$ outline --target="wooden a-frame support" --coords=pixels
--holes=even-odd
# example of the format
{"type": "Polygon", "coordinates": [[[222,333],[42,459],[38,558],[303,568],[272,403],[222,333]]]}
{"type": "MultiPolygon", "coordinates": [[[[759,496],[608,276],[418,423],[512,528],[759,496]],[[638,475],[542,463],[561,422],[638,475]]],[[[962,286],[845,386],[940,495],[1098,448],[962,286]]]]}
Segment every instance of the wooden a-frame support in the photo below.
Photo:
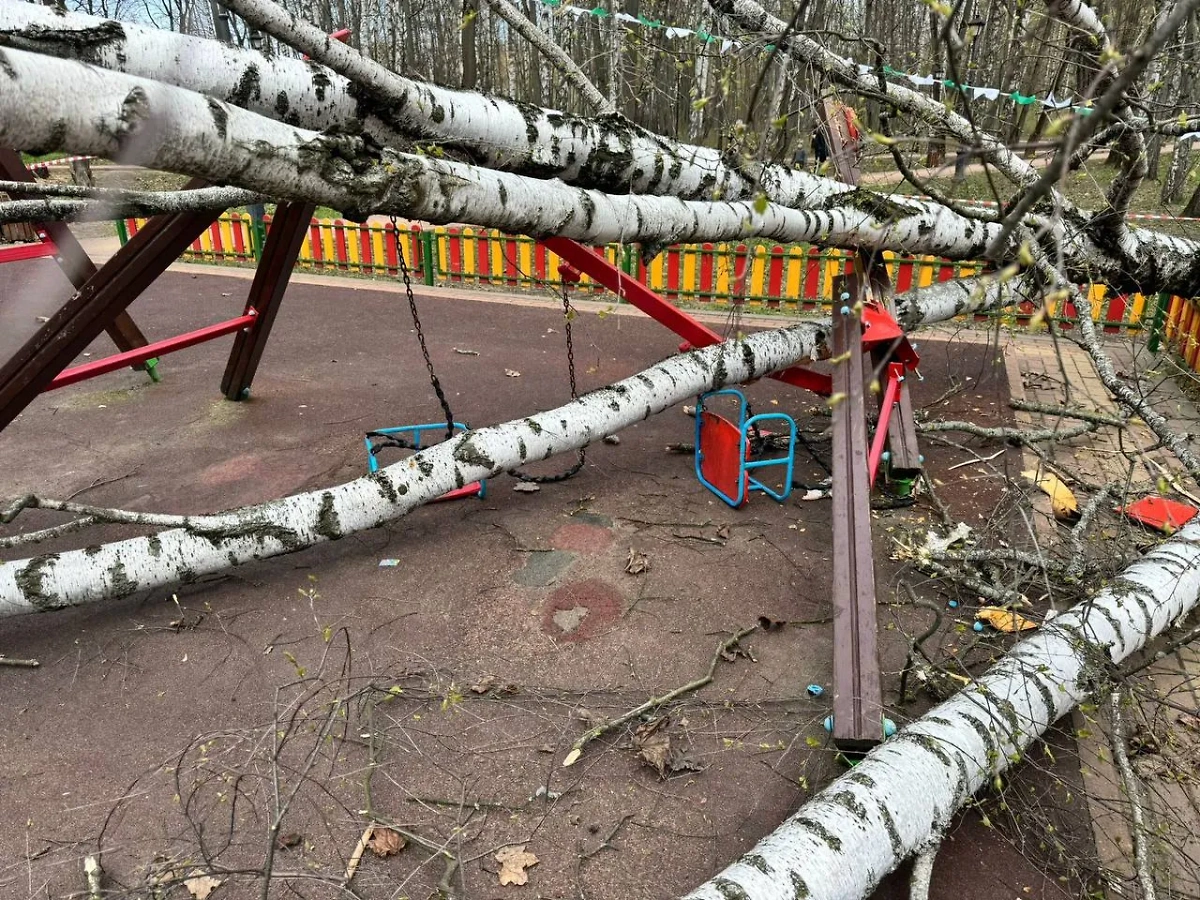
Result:
{"type": "MultiPolygon", "coordinates": [[[[64,239],[62,247],[78,248],[78,252],[69,251],[72,269],[66,270],[79,289],[0,369],[0,430],[7,426],[40,393],[45,390],[100,333],[109,329],[122,352],[163,345],[164,351],[194,344],[195,340],[169,339],[150,346],[128,317],[125,309],[219,217],[218,211],[157,216],[135,234],[107,263],[97,270],[72,236],[64,239]]],[[[255,314],[254,325],[238,331],[221,386],[228,399],[246,399],[314,209],[309,204],[281,204],[268,235],[261,262],[250,289],[245,312],[255,314]]],[[[195,179],[186,186],[187,190],[204,186],[204,180],[195,179]]]]}
{"type": "MultiPolygon", "coordinates": [[[[98,269],[65,223],[53,221],[39,224],[50,237],[58,251],[54,260],[77,291],[97,273],[98,269]]],[[[129,314],[123,311],[104,328],[120,351],[130,351],[146,345],[147,340],[129,314]]],[[[34,176],[24,164],[19,153],[11,148],[0,147],[0,176],[9,181],[35,182],[34,176]]],[[[139,364],[133,368],[146,369],[147,364],[139,364]]]]}

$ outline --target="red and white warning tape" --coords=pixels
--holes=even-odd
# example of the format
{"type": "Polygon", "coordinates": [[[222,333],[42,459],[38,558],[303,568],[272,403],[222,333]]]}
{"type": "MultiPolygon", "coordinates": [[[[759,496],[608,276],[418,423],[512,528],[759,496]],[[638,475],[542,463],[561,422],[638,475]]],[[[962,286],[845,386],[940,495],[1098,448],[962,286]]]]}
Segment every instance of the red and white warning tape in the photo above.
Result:
{"type": "Polygon", "coordinates": [[[55,159],[35,162],[30,164],[30,169],[43,168],[60,167],[68,165],[73,162],[80,161],[99,159],[99,157],[93,156],[69,156],[55,159]]]}

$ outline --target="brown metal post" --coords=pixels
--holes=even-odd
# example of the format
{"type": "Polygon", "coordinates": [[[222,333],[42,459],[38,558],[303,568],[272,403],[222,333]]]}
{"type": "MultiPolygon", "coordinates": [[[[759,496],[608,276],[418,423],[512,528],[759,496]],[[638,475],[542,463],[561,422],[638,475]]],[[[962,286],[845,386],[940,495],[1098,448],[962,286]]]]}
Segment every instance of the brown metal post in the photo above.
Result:
{"type": "Polygon", "coordinates": [[[875,585],[870,525],[868,454],[861,324],[853,309],[865,296],[865,286],[856,275],[835,278],[833,314],[834,396],[838,399],[832,410],[833,558],[834,651],[833,670],[833,739],[842,752],[863,752],[883,739],[883,711],[878,658],[875,585]]]}
{"type": "MultiPolygon", "coordinates": [[[[6,426],[111,323],[118,313],[123,311],[220,215],[216,211],[156,217],[124,246],[0,368],[0,430],[6,426]]],[[[186,187],[193,188],[206,183],[197,179],[186,187]]]]}
{"type": "Polygon", "coordinates": [[[251,385],[286,289],[288,281],[316,206],[307,204],[283,203],[277,207],[247,300],[246,311],[256,310],[257,318],[253,328],[237,333],[220,388],[227,399],[235,401],[248,399],[251,385]]]}
{"type": "MultiPolygon", "coordinates": [[[[65,223],[56,221],[39,223],[47,232],[59,250],[55,260],[70,282],[78,289],[99,271],[65,223]]],[[[148,342],[127,311],[122,311],[105,329],[118,348],[124,352],[145,346],[148,342]]],[[[23,162],[19,153],[11,148],[0,147],[0,173],[6,181],[36,181],[23,162]]],[[[145,370],[145,364],[138,364],[134,369],[145,370]]]]}

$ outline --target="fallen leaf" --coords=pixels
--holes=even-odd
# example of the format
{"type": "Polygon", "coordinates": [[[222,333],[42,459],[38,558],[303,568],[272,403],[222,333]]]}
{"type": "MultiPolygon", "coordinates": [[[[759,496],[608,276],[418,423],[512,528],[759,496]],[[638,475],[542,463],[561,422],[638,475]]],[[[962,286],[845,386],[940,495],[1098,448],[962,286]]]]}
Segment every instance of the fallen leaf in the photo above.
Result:
{"type": "Polygon", "coordinates": [[[1043,473],[1039,474],[1033,471],[1026,471],[1021,474],[1032,481],[1034,485],[1049,496],[1053,512],[1056,518],[1067,520],[1077,518],[1078,514],[1077,500],[1069,488],[1056,476],[1051,473],[1043,473]]]}
{"type": "Polygon", "coordinates": [[[727,540],[730,536],[730,526],[726,524],[720,526],[717,531],[717,537],[723,540],[727,540]]]}
{"type": "Polygon", "coordinates": [[[612,435],[607,435],[602,439],[603,443],[610,445],[620,445],[620,437],[614,434],[612,435]]]}
{"type": "Polygon", "coordinates": [[[945,552],[952,546],[967,539],[971,534],[971,529],[966,523],[960,522],[944,537],[938,535],[935,531],[931,530],[926,534],[924,545],[921,549],[924,555],[940,554],[945,552]]]}
{"type": "Polygon", "coordinates": [[[514,492],[529,493],[540,492],[540,485],[532,482],[518,481],[513,487],[514,492]]]}
{"type": "Polygon", "coordinates": [[[496,861],[500,863],[499,880],[500,885],[525,885],[528,881],[527,869],[538,864],[539,860],[534,854],[526,852],[525,845],[503,848],[495,854],[496,861]]]}
{"type": "Polygon", "coordinates": [[[998,607],[983,607],[976,612],[976,619],[987,623],[997,630],[1008,633],[1033,629],[1039,627],[1037,623],[1009,610],[998,607]]]}
{"type": "Polygon", "coordinates": [[[208,875],[194,874],[183,882],[185,887],[195,900],[206,900],[213,891],[223,883],[223,881],[208,875]]]}
{"type": "Polygon", "coordinates": [[[453,350],[456,354],[471,356],[479,356],[479,352],[474,350],[464,349],[454,347],[453,350]]]}
{"type": "Polygon", "coordinates": [[[484,694],[491,690],[495,686],[497,679],[495,675],[489,674],[484,676],[469,688],[473,693],[484,694]]]}
{"type": "Polygon", "coordinates": [[[636,575],[642,574],[650,569],[650,560],[646,554],[631,547],[625,567],[624,571],[629,574],[636,575]]]}
{"type": "Polygon", "coordinates": [[[564,759],[561,765],[564,767],[569,767],[575,764],[582,755],[582,750],[578,748],[573,748],[564,759]]]}
{"type": "Polygon", "coordinates": [[[636,729],[632,741],[638,757],[657,771],[658,775],[664,779],[671,773],[683,771],[699,771],[703,767],[687,757],[681,749],[674,744],[666,727],[669,723],[669,717],[663,716],[643,724],[636,729]]]}
{"type": "Polygon", "coordinates": [[[293,848],[301,844],[303,840],[303,836],[296,832],[291,832],[280,836],[278,843],[279,849],[288,849],[293,848]]]}
{"type": "Polygon", "coordinates": [[[510,369],[505,369],[504,374],[508,377],[520,377],[521,373],[519,371],[510,369]]]}
{"type": "Polygon", "coordinates": [[[371,835],[366,844],[378,857],[385,857],[399,853],[406,846],[407,842],[399,833],[391,829],[377,826],[373,830],[371,835]]]}

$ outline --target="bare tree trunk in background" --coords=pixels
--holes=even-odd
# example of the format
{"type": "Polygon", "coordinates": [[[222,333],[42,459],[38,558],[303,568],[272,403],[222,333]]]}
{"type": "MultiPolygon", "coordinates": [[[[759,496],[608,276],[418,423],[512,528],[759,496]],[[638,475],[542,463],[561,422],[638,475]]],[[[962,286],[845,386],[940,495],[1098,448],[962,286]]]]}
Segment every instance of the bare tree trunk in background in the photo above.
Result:
{"type": "MultiPolygon", "coordinates": [[[[1163,182],[1160,196],[1161,202],[1165,205],[1176,203],[1181,199],[1184,191],[1190,166],[1191,140],[1177,139],[1167,175],[1163,182]]],[[[1172,60],[1172,66],[1178,71],[1174,80],[1174,90],[1170,100],[1175,104],[1183,104],[1192,98],[1194,86],[1192,66],[1180,60],[1172,60]]],[[[1196,36],[1195,17],[1189,20],[1185,33],[1188,45],[1193,44],[1196,36]]]]}
{"type": "MultiPolygon", "coordinates": [[[[1049,122],[1050,108],[1043,106],[1040,111],[1029,139],[1029,144],[1036,144],[1040,138],[1049,122]]],[[[1050,95],[1055,95],[1060,88],[1067,69],[1067,63],[1065,58],[1059,65],[1050,90],[1050,95]]],[[[1031,147],[1026,153],[1027,157],[1032,158],[1037,151],[1031,147]]]]}
{"type": "Polygon", "coordinates": [[[74,160],[70,163],[73,184],[86,187],[94,187],[95,184],[90,165],[90,161],[86,159],[80,159],[74,160]]]}
{"type": "MultiPolygon", "coordinates": [[[[1026,78],[1018,79],[1018,84],[1022,85],[1021,91],[1033,91],[1033,86],[1040,83],[1045,70],[1047,57],[1042,54],[1038,54],[1036,62],[1031,72],[1027,72],[1026,78]]],[[[1024,130],[1030,106],[1020,106],[1018,114],[1008,135],[1008,143],[1018,143],[1024,130]]],[[[1035,43],[1036,46],[1045,46],[1049,38],[1055,20],[1046,16],[1035,43]]]]}
{"type": "Polygon", "coordinates": [[[706,50],[697,55],[695,63],[695,97],[693,101],[690,119],[689,138],[693,143],[702,143],[705,131],[705,106],[707,102],[708,80],[710,65],[710,55],[706,50]]]}
{"type": "Polygon", "coordinates": [[[1187,205],[1181,214],[1186,217],[1193,217],[1200,218],[1200,185],[1198,185],[1187,205]]]}
{"type": "Polygon", "coordinates": [[[1191,139],[1177,139],[1168,171],[1162,185],[1161,200],[1164,205],[1178,202],[1182,197],[1190,166],[1191,139]]]}
{"type": "Polygon", "coordinates": [[[461,86],[463,90],[476,90],[478,81],[476,29],[479,12],[479,0],[464,0],[462,9],[461,46],[462,73],[461,86]]]}

